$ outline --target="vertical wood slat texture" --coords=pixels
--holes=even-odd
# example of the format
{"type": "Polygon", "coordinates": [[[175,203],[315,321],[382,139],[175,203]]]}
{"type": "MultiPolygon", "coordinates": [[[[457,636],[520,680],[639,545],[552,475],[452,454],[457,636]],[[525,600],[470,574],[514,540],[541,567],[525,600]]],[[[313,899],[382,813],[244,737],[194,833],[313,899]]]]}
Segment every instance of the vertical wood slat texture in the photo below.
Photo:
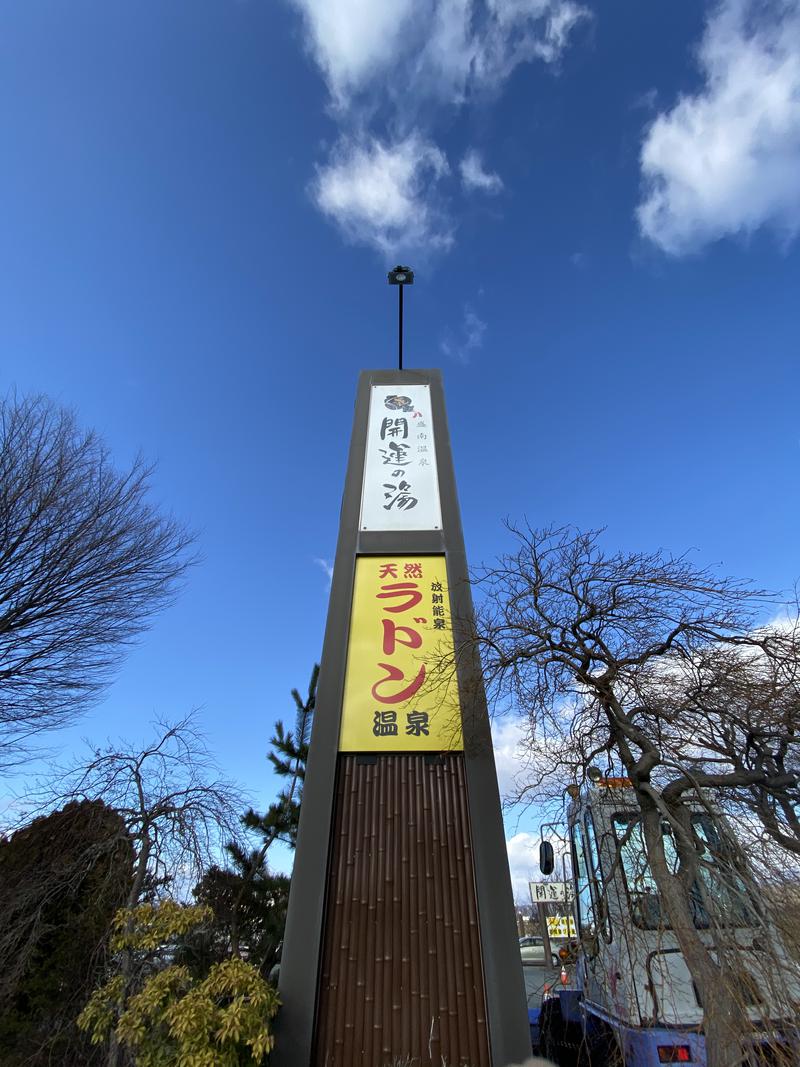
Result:
{"type": "Polygon", "coordinates": [[[423,755],[379,755],[370,763],[354,754],[340,754],[327,903],[328,914],[317,1007],[315,1067],[380,1067],[408,1058],[418,1067],[489,1067],[490,1059],[467,805],[463,753],[452,753],[432,759],[423,755]]]}

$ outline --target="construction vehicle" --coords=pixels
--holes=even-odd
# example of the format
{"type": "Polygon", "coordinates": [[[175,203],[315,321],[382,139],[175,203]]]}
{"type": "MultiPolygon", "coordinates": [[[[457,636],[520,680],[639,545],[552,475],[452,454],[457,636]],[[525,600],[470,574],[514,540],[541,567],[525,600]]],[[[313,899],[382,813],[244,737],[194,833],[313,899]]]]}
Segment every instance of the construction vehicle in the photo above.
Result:
{"type": "MultiPolygon", "coordinates": [[[[688,968],[663,909],[647,861],[638,806],[629,779],[604,776],[591,767],[587,787],[569,787],[567,850],[571,860],[578,939],[558,951],[564,964],[560,981],[546,990],[538,1013],[530,1013],[536,1050],[563,1067],[653,1067],[667,1063],[706,1064],[702,1006],[688,968]]],[[[694,886],[691,903],[696,928],[710,945],[707,891],[712,890],[735,948],[742,1007],[749,1015],[753,1033],[752,1050],[741,1063],[800,1063],[797,1023],[799,993],[791,978],[792,966],[775,932],[742,879],[727,864],[724,877],[713,880],[714,864],[729,853],[733,837],[726,821],[704,795],[691,803],[693,828],[708,865],[700,867],[705,889],[694,886]]],[[[539,863],[544,876],[553,872],[553,845],[543,837],[539,863]]],[[[665,820],[662,827],[667,862],[676,860],[671,827],[665,820]]]]}

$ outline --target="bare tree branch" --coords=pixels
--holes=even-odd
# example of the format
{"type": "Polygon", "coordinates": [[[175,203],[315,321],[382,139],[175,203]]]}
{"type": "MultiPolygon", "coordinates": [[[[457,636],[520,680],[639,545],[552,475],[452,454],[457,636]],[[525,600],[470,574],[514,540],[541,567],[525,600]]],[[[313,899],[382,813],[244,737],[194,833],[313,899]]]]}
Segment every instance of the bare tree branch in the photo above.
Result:
{"type": "MultiPolygon", "coordinates": [[[[472,645],[480,650],[490,691],[500,701],[512,704],[525,719],[529,771],[515,799],[553,803],[570,781],[583,781],[591,758],[602,752],[620,761],[632,785],[650,866],[662,903],[703,1002],[710,1067],[739,1061],[749,1023],[737,999],[740,950],[721,905],[749,873],[741,850],[731,840],[713,855],[695,830],[692,805],[706,805],[704,789],[758,819],[775,846],[793,841],[798,827],[798,740],[800,736],[800,640],[797,627],[756,629],[756,619],[771,600],[764,592],[664,553],[605,553],[600,532],[558,528],[537,530],[511,527],[519,547],[476,576],[480,607],[472,629],[472,645]],[[693,896],[700,900],[709,918],[708,936],[701,936],[694,921],[693,896]],[[676,865],[666,856],[664,826],[673,842],[676,865]]],[[[779,975],[786,958],[776,955],[774,973],[779,975]]]]}
{"type": "Polygon", "coordinates": [[[134,844],[134,875],[127,906],[133,907],[147,894],[157,893],[168,885],[172,895],[183,896],[221,856],[227,840],[241,840],[240,812],[248,804],[239,787],[221,776],[198,722],[197,709],[176,721],[156,720],[154,738],[142,748],[121,740],[94,751],[88,759],[75,758],[68,766],[53,766],[46,780],[30,800],[37,810],[46,810],[69,801],[100,800],[120,814],[134,844]]]}
{"type": "Polygon", "coordinates": [[[148,502],[150,470],[139,457],[127,471],[117,472],[110,463],[108,449],[94,433],[79,430],[72,412],[60,409],[42,397],[20,400],[12,396],[0,402],[0,760],[5,764],[19,762],[35,734],[73,721],[102,691],[129,643],[147,626],[150,618],[172,600],[192,559],[188,552],[193,538],[176,520],[162,515],[148,502]]]}

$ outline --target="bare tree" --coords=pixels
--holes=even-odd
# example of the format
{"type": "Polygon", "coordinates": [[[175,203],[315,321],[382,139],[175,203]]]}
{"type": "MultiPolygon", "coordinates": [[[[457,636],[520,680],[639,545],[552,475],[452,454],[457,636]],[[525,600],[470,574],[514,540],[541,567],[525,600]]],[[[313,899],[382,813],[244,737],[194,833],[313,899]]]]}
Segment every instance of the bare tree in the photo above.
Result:
{"type": "MultiPolygon", "coordinates": [[[[69,767],[54,770],[48,783],[40,789],[36,804],[41,808],[72,801],[101,800],[121,816],[133,845],[133,874],[125,904],[130,930],[135,922],[134,910],[139,903],[168,894],[182,898],[220,856],[227,841],[240,839],[240,812],[247,802],[236,785],[221,777],[194,711],[175,723],[157,721],[154,739],[141,749],[123,741],[95,751],[85,763],[77,759],[69,767]]],[[[124,950],[117,964],[125,994],[136,979],[134,953],[124,950]]],[[[107,1060],[109,1067],[116,1067],[123,1053],[113,1038],[107,1060]]]]}
{"type": "Polygon", "coordinates": [[[183,897],[221,853],[226,840],[240,838],[240,812],[246,803],[238,787],[221,776],[197,720],[197,712],[192,712],[177,721],[156,720],[154,738],[142,748],[121,740],[96,750],[88,760],[75,759],[70,766],[53,769],[47,785],[40,789],[36,802],[39,808],[65,802],[100,799],[122,817],[134,847],[133,875],[126,905],[132,909],[148,894],[157,896],[163,889],[183,897]]]}
{"type": "Polygon", "coordinates": [[[670,785],[668,795],[712,785],[738,813],[747,813],[774,844],[800,858],[800,624],[796,617],[793,622],[759,629],[738,640],[714,643],[698,651],[676,671],[656,673],[648,689],[647,707],[656,709],[657,720],[646,710],[642,710],[651,730],[658,727],[662,751],[681,772],[670,785]]]}
{"type": "MultiPolygon", "coordinates": [[[[477,586],[484,594],[474,633],[490,686],[498,697],[510,697],[525,719],[529,755],[528,780],[521,785],[520,798],[541,800],[561,793],[566,782],[582,780],[590,763],[620,759],[638,802],[648,860],[667,914],[702,1001],[709,1067],[724,1067],[741,1061],[750,1025],[737,988],[737,947],[731,925],[718,910],[708,938],[702,937],[694,922],[692,898],[696,885],[705,886],[709,914],[725,895],[718,879],[735,881],[745,868],[734,856],[726,874],[718,862],[710,864],[693,827],[691,801],[701,800],[706,786],[777,800],[797,794],[797,770],[787,763],[785,706],[794,700],[793,692],[761,694],[771,719],[770,729],[752,732],[757,713],[744,692],[737,706],[750,717],[735,724],[718,762],[704,744],[711,738],[687,729],[682,717],[692,708],[697,723],[708,709],[709,687],[692,687],[691,680],[709,676],[724,654],[728,670],[761,657],[763,686],[778,685],[777,645],[768,646],[753,628],[757,613],[764,608],[765,595],[745,584],[662,553],[604,553],[600,546],[600,533],[551,528],[541,531],[513,528],[520,547],[477,576],[477,586]],[[731,759],[740,736],[744,753],[749,732],[755,736],[747,759],[731,759]],[[663,827],[668,825],[677,856],[677,866],[666,856],[663,827]],[[763,663],[769,652],[773,657],[772,678],[763,663]]],[[[731,724],[722,697],[716,705],[716,725],[724,732],[731,724]]],[[[785,674],[798,649],[784,646],[781,670],[785,674]]]]}
{"type": "Polygon", "coordinates": [[[21,762],[32,736],[71,721],[103,690],[129,642],[145,628],[152,615],[169,603],[192,559],[188,553],[192,538],[174,519],[161,515],[148,500],[150,469],[138,458],[127,471],[118,472],[110,464],[108,448],[94,433],[80,430],[72,413],[41,397],[23,400],[13,397],[0,401],[0,765],[21,762]]]}

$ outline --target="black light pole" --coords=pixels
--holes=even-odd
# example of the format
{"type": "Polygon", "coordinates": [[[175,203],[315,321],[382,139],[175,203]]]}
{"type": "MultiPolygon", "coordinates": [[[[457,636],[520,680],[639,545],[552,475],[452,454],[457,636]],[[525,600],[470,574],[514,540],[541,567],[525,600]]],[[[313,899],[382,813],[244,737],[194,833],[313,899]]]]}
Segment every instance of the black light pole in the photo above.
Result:
{"type": "Polygon", "coordinates": [[[388,284],[399,286],[398,321],[398,369],[403,371],[403,291],[405,285],[414,283],[414,273],[410,268],[398,265],[388,273],[388,284]]]}

